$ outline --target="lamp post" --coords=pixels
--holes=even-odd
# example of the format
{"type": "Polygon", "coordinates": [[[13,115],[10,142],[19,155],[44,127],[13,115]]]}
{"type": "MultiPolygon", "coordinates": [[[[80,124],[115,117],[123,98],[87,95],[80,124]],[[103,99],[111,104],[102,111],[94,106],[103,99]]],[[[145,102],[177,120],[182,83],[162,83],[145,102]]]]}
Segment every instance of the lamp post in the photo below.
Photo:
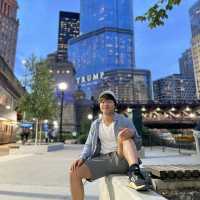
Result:
{"type": "Polygon", "coordinates": [[[93,119],[93,115],[92,114],[88,114],[88,119],[91,120],[93,119]]]}
{"type": "Polygon", "coordinates": [[[60,116],[60,128],[59,132],[60,132],[59,136],[59,140],[61,143],[63,138],[62,133],[62,125],[63,111],[64,96],[64,91],[66,90],[68,86],[67,83],[63,82],[62,82],[58,84],[58,87],[61,92],[61,101],[60,116]]]}

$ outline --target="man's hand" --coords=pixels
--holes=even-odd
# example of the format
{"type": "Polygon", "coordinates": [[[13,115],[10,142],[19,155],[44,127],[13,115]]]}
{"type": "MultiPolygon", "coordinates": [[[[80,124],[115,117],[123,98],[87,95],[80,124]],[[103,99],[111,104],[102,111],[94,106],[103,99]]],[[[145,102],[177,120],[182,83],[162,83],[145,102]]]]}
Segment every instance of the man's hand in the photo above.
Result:
{"type": "Polygon", "coordinates": [[[76,168],[81,166],[84,162],[84,160],[83,159],[79,159],[75,161],[74,161],[72,165],[71,166],[70,170],[74,172],[76,171],[76,168]]]}
{"type": "Polygon", "coordinates": [[[118,135],[118,142],[121,143],[124,141],[133,137],[133,134],[131,130],[127,128],[123,128],[122,131],[121,129],[118,135]]]}

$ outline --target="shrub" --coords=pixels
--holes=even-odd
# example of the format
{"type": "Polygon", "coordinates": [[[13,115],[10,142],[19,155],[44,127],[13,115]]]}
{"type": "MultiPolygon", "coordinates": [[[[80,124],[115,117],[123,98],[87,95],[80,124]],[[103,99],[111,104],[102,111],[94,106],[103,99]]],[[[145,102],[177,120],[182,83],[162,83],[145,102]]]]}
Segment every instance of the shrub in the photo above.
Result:
{"type": "Polygon", "coordinates": [[[63,139],[65,140],[76,139],[77,137],[78,136],[75,137],[71,134],[73,133],[68,132],[64,132],[63,135],[63,139]]]}
{"type": "Polygon", "coordinates": [[[78,142],[79,140],[80,144],[85,144],[85,143],[87,139],[87,135],[85,134],[80,135],[78,138],[78,142]]]}

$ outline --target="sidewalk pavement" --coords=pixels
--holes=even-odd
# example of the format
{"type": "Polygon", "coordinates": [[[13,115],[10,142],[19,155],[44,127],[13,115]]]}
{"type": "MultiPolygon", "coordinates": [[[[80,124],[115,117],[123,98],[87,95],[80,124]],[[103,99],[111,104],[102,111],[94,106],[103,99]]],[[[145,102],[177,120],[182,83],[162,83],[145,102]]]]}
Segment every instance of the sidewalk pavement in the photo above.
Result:
{"type": "MultiPolygon", "coordinates": [[[[40,154],[13,155],[0,157],[0,200],[5,200],[59,200],[70,199],[68,175],[68,169],[73,160],[77,158],[83,146],[79,145],[74,146],[67,145],[64,150],[40,154]]],[[[99,188],[97,180],[96,182],[90,184],[86,183],[86,200],[98,200],[99,188]]]]}
{"type": "Polygon", "coordinates": [[[178,151],[180,150],[173,148],[165,147],[164,152],[162,147],[155,146],[153,147],[145,147],[145,158],[142,159],[143,163],[143,165],[169,165],[174,164],[172,165],[181,164],[186,165],[190,164],[191,165],[195,165],[200,164],[200,156],[196,154],[196,152],[192,150],[187,150],[181,149],[181,152],[178,151]]]}
{"type": "MultiPolygon", "coordinates": [[[[12,155],[0,157],[0,200],[63,200],[70,199],[68,175],[68,169],[73,160],[77,158],[83,146],[81,145],[65,145],[65,149],[61,151],[50,152],[41,154],[12,155]]],[[[161,147],[152,147],[154,148],[146,147],[145,150],[146,157],[142,159],[144,165],[163,164],[200,164],[200,158],[192,151],[186,151],[181,154],[176,150],[170,148],[166,148],[164,153],[161,147]],[[193,153],[193,155],[188,155],[188,153],[193,153]]],[[[99,188],[98,181],[93,182],[85,184],[86,192],[86,200],[98,200],[99,192],[99,188]]]]}

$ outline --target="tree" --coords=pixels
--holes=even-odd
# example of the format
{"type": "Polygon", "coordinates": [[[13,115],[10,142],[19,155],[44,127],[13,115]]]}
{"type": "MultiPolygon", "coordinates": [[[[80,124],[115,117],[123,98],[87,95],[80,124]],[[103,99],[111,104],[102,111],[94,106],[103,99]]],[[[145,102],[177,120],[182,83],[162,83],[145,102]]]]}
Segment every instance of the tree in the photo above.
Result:
{"type": "MultiPolygon", "coordinates": [[[[54,88],[55,84],[52,76],[50,72],[49,73],[48,65],[46,61],[41,59],[39,60],[33,55],[28,59],[27,58],[26,63],[25,65],[31,75],[31,79],[29,84],[30,90],[30,91],[21,98],[18,105],[18,109],[22,112],[26,112],[26,116],[25,119],[28,120],[32,120],[32,118],[36,118],[38,122],[41,132],[41,127],[43,120],[48,119],[54,119],[56,116],[57,112],[57,105],[55,96],[54,92],[54,88]]],[[[38,127],[39,126],[36,126],[36,131],[38,127]]],[[[37,137],[37,132],[36,135],[37,137]]]]}
{"type": "Polygon", "coordinates": [[[147,21],[150,28],[155,28],[159,26],[164,25],[164,21],[168,18],[168,11],[172,10],[174,7],[175,6],[180,4],[182,0],[159,0],[159,1],[149,8],[147,12],[143,15],[142,16],[138,16],[136,17],[136,21],[140,21],[142,22],[147,21]]]}

